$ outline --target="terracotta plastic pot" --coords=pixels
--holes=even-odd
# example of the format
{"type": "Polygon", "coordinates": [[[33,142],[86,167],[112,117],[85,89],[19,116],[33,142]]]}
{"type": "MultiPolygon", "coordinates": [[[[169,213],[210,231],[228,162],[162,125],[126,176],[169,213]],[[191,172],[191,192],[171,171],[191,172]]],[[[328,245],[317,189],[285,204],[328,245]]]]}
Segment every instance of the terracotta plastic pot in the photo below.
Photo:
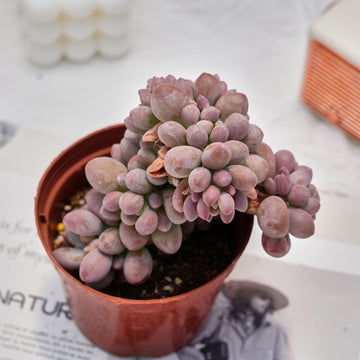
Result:
{"type": "Polygon", "coordinates": [[[66,296],[74,321],[85,336],[97,346],[110,353],[122,356],[131,355],[139,355],[162,356],[177,350],[189,343],[199,332],[205,324],[215,299],[221,288],[224,280],[233,268],[249,240],[253,223],[253,216],[243,214],[239,214],[231,224],[234,236],[232,237],[234,252],[233,260],[225,270],[205,285],[184,294],[157,300],[131,300],[114,297],[92,289],[80,282],[60,266],[52,256],[52,241],[56,233],[55,226],[61,219],[61,213],[70,196],[87,185],[83,170],[86,163],[93,157],[108,155],[112,144],[119,142],[123,136],[125,129],[123,125],[115,125],[93,133],[75,143],[60,154],[50,165],[40,181],[35,202],[35,211],[38,234],[47,253],[61,277],[66,296]]]}

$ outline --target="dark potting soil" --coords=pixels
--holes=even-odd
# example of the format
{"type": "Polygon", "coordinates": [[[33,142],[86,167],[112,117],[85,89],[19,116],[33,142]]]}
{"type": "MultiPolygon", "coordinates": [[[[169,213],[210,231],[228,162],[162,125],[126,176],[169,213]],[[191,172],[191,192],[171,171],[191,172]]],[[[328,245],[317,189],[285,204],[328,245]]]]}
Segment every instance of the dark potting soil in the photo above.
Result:
{"type": "Polygon", "coordinates": [[[153,269],[151,277],[144,283],[136,286],[128,284],[114,285],[104,291],[108,294],[125,298],[138,299],[150,299],[163,298],[176,295],[190,291],[206,283],[220,273],[228,266],[232,259],[233,255],[230,249],[228,238],[224,232],[224,226],[217,224],[212,226],[210,230],[204,232],[196,229],[189,238],[185,238],[179,251],[172,255],[168,255],[161,252],[154,246],[150,246],[149,250],[151,251],[153,259],[153,269]]]}
{"type": "MultiPolygon", "coordinates": [[[[206,283],[224,270],[230,263],[233,259],[234,255],[231,239],[231,225],[225,225],[220,221],[212,221],[208,230],[202,230],[195,228],[190,235],[184,234],[182,246],[178,252],[172,255],[164,254],[153,245],[147,246],[153,257],[153,270],[151,276],[144,283],[137,285],[132,285],[119,281],[115,281],[107,288],[100,291],[107,294],[118,297],[132,299],[155,299],[168,297],[178,295],[194,289],[206,283]]],[[[77,207],[84,205],[84,191],[82,195],[77,194],[65,208],[67,212],[77,207]]],[[[59,231],[58,236],[54,241],[54,247],[63,246],[67,244],[63,242],[64,237],[63,232],[59,231]]],[[[79,279],[77,271],[71,275],[79,279]]]]}

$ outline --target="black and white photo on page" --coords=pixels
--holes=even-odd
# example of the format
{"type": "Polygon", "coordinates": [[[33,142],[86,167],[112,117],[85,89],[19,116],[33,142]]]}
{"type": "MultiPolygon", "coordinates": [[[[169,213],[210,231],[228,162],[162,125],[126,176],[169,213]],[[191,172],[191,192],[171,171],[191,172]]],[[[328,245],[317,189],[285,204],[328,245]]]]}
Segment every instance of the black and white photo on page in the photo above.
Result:
{"type": "Polygon", "coordinates": [[[293,360],[289,334],[287,328],[275,318],[274,314],[289,306],[289,301],[285,294],[279,290],[265,284],[249,280],[231,280],[226,282],[217,298],[209,319],[205,327],[192,343],[176,353],[180,360],[233,360],[237,359],[252,360],[273,360],[278,359],[293,360]]]}

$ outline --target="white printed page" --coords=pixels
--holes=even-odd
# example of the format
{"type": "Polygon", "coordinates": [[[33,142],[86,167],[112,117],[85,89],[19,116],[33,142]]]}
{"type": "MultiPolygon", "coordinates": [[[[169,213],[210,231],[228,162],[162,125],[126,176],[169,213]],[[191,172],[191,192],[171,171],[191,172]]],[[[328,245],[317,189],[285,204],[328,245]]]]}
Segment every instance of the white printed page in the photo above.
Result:
{"type": "MultiPolygon", "coordinates": [[[[12,139],[0,148],[0,275],[0,335],[0,360],[51,360],[91,360],[124,359],[106,353],[89,342],[78,329],[72,319],[65,297],[60,278],[42,246],[36,230],[34,207],[37,187],[43,172],[50,163],[71,142],[68,138],[51,135],[41,131],[20,127],[12,139]],[[29,139],[46,147],[48,151],[40,151],[41,147],[29,147],[29,139]]],[[[176,354],[164,357],[164,360],[177,360],[176,354]]]]}
{"type": "Polygon", "coordinates": [[[70,311],[65,299],[60,279],[53,266],[47,257],[36,232],[34,213],[34,199],[37,183],[36,179],[27,176],[0,170],[0,196],[2,205],[0,209],[0,271],[2,275],[0,279],[0,360],[67,359],[92,360],[97,359],[107,359],[108,355],[91,344],[78,330],[71,317],[70,311]],[[9,190],[10,183],[12,191],[9,190]]]}
{"type": "MultiPolygon", "coordinates": [[[[353,241],[333,241],[315,236],[310,239],[295,239],[289,254],[282,259],[273,259],[266,255],[261,247],[259,228],[255,222],[249,245],[228,280],[240,283],[245,281],[276,289],[288,300],[287,306],[272,312],[271,324],[277,324],[283,335],[282,349],[271,344],[266,350],[267,355],[282,351],[283,359],[336,360],[340,357],[357,360],[359,355],[360,313],[356,310],[360,292],[360,270],[358,266],[360,247],[353,241]]],[[[88,360],[115,360],[121,358],[108,354],[94,346],[80,333],[72,319],[58,275],[43,249],[35,227],[34,202],[40,169],[30,168],[27,174],[24,167],[18,172],[10,167],[11,157],[0,165],[0,272],[0,360],[18,360],[48,359],[63,360],[77,359],[88,360]]],[[[240,336],[239,331],[243,325],[237,321],[234,303],[225,297],[223,291],[218,298],[211,317],[203,332],[206,336],[199,336],[194,342],[177,353],[166,356],[161,360],[210,359],[227,360],[243,358],[248,359],[267,359],[258,347],[252,348],[251,344],[262,331],[269,331],[272,327],[259,328],[248,336],[240,336]],[[220,338],[220,334],[225,334],[225,340],[220,338]]],[[[57,148],[43,154],[39,162],[44,164],[56,155],[57,148]]],[[[47,136],[47,141],[52,142],[47,135],[38,133],[36,138],[41,142],[43,136],[47,136]]],[[[12,147],[18,146],[14,139],[12,147]]]]}

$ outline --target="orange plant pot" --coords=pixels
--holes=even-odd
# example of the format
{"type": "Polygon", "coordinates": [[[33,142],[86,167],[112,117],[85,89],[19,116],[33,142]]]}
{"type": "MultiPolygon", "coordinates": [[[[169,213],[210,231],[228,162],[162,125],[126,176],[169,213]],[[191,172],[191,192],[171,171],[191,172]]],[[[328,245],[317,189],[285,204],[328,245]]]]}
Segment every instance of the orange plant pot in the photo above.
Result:
{"type": "Polygon", "coordinates": [[[137,355],[161,356],[174,352],[189,343],[200,331],[205,324],[216,297],[220,290],[225,279],[231,271],[248,243],[253,223],[253,215],[238,214],[230,225],[235,236],[231,236],[234,253],[232,261],[224,271],[203,286],[183,294],[163,299],[147,300],[133,300],[114,297],[92,289],[76,279],[57,263],[52,254],[52,240],[55,236],[57,223],[61,220],[61,213],[70,196],[87,185],[83,167],[92,157],[109,155],[111,145],[120,141],[124,134],[125,129],[123,125],[115,125],[93,133],[80,140],[62,152],[48,167],[39,184],[35,201],[35,213],[38,232],[44,248],[54,265],[62,280],[65,293],[74,321],[82,333],[98,347],[110,353],[121,356],[137,355]]]}

